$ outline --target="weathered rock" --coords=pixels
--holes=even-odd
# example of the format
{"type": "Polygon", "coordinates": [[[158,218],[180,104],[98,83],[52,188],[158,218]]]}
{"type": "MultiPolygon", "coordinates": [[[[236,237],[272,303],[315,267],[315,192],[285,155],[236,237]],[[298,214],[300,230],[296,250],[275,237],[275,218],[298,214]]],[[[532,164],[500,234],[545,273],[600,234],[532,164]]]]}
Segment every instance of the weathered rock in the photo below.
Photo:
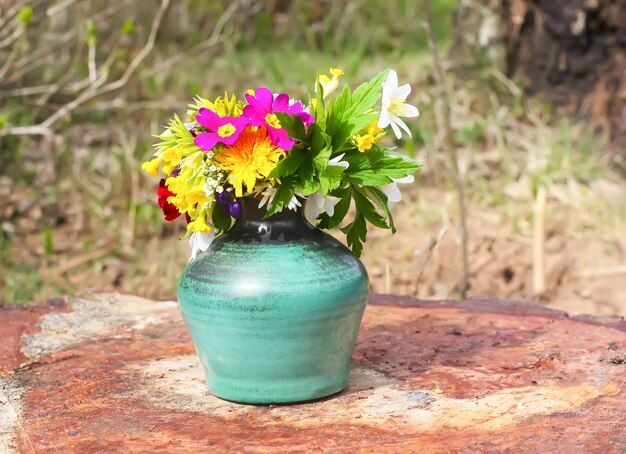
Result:
{"type": "MultiPolygon", "coordinates": [[[[21,340],[23,365],[0,379],[0,452],[185,452],[189,451],[232,452],[309,452],[317,450],[367,452],[622,452],[626,445],[626,325],[623,319],[568,318],[565,314],[522,303],[482,300],[462,302],[428,302],[390,296],[374,296],[368,306],[353,359],[353,372],[349,389],[333,397],[312,403],[284,406],[248,406],[223,401],[207,394],[200,366],[174,302],[153,302],[134,296],[91,295],[74,303],[70,312],[46,314],[39,319],[39,333],[29,329],[21,340]]],[[[7,355],[6,344],[17,348],[14,332],[1,331],[0,368],[15,367],[6,358],[17,358],[17,351],[7,355]]],[[[23,320],[32,319],[32,311],[23,310],[23,320]]],[[[7,308],[0,310],[0,320],[6,320],[7,308]]],[[[20,318],[10,312],[14,324],[20,318]]]]}

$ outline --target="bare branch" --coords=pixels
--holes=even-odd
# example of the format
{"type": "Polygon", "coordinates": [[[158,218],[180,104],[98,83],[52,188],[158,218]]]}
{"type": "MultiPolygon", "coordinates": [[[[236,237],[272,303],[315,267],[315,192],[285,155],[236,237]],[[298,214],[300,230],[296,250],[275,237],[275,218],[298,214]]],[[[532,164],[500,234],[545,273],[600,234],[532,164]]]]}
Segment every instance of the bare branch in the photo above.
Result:
{"type": "Polygon", "coordinates": [[[16,127],[9,127],[0,129],[0,136],[18,135],[43,136],[47,136],[52,135],[53,131],[49,128],[42,126],[18,126],[16,127]]]}
{"type": "Polygon", "coordinates": [[[151,52],[155,46],[156,37],[162,21],[165,12],[170,4],[170,0],[161,0],[160,6],[153,19],[149,35],[145,45],[134,58],[119,79],[104,85],[108,73],[105,71],[100,75],[98,79],[73,100],[57,110],[39,125],[26,127],[16,127],[0,129],[0,136],[13,135],[40,135],[49,133],[57,123],[68,115],[79,106],[97,97],[109,92],[114,91],[126,85],[139,66],[151,52]]]}
{"type": "MultiPolygon", "coordinates": [[[[234,13],[236,12],[240,5],[240,1],[233,1],[217,21],[211,34],[208,39],[193,46],[188,52],[192,55],[212,47],[222,41],[222,31],[234,13]]],[[[184,60],[188,55],[185,53],[179,53],[168,59],[160,62],[160,63],[144,73],[142,79],[148,78],[157,74],[179,62],[184,60]]]]}

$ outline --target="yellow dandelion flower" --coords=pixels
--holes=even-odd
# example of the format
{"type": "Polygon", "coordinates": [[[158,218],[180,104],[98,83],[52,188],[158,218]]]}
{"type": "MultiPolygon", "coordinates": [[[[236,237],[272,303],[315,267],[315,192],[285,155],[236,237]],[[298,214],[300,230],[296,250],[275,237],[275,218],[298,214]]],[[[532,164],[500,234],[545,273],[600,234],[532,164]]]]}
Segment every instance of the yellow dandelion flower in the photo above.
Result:
{"type": "Polygon", "coordinates": [[[257,180],[266,178],[274,168],[285,153],[278,147],[272,144],[265,128],[248,127],[241,134],[235,144],[223,147],[214,158],[216,164],[229,173],[229,181],[235,189],[235,197],[242,197],[244,184],[248,192],[252,192],[257,180]]]}

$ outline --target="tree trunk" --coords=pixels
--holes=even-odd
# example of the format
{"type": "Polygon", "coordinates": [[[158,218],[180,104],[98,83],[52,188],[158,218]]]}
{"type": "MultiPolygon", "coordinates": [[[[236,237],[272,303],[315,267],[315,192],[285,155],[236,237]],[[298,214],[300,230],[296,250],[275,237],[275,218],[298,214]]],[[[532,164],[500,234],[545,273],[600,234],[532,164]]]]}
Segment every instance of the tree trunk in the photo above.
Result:
{"type": "Polygon", "coordinates": [[[501,69],[510,76],[520,75],[529,94],[542,93],[549,100],[573,113],[589,116],[597,131],[609,133],[617,145],[626,145],[626,0],[461,0],[457,14],[457,35],[456,42],[467,55],[468,46],[474,48],[469,54],[476,54],[476,44],[483,48],[482,53],[489,63],[501,69]]]}

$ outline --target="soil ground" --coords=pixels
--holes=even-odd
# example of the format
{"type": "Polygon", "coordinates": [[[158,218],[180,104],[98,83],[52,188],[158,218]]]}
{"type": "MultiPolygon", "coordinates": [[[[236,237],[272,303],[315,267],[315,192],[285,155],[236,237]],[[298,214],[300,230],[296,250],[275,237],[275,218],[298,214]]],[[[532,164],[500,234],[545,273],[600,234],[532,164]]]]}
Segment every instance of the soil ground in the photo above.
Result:
{"type": "MultiPolygon", "coordinates": [[[[514,299],[533,299],[545,305],[575,314],[583,313],[604,316],[626,314],[626,221],[612,213],[623,203],[625,190],[623,183],[600,180],[573,207],[569,196],[567,205],[560,202],[558,192],[547,194],[545,240],[542,247],[544,258],[545,291],[534,295],[532,280],[533,262],[533,223],[526,220],[530,202],[512,198],[507,204],[490,207],[471,204],[469,212],[470,297],[495,296],[514,299]]],[[[14,282],[19,288],[5,288],[18,296],[30,285],[43,289],[34,299],[57,297],[63,293],[72,295],[87,289],[123,291],[154,298],[174,298],[176,291],[176,280],[188,257],[188,245],[171,232],[162,237],[137,238],[132,245],[124,246],[119,233],[105,229],[100,238],[86,238],[80,227],[81,220],[70,213],[66,222],[50,231],[49,236],[54,239],[53,251],[46,252],[45,239],[38,230],[15,237],[10,251],[13,262],[30,267],[35,274],[33,283],[14,282]]],[[[427,299],[457,298],[461,269],[461,248],[459,230],[453,221],[456,217],[454,193],[439,188],[415,186],[404,191],[405,200],[393,207],[399,232],[392,236],[389,231],[371,230],[362,259],[367,267],[373,292],[411,295],[427,299]]],[[[23,218],[20,232],[27,230],[28,219],[23,218]]],[[[45,206],[30,211],[45,214],[45,206]]],[[[336,230],[333,234],[341,239],[342,234],[336,230]]],[[[16,200],[29,199],[16,194],[16,200]]]]}

